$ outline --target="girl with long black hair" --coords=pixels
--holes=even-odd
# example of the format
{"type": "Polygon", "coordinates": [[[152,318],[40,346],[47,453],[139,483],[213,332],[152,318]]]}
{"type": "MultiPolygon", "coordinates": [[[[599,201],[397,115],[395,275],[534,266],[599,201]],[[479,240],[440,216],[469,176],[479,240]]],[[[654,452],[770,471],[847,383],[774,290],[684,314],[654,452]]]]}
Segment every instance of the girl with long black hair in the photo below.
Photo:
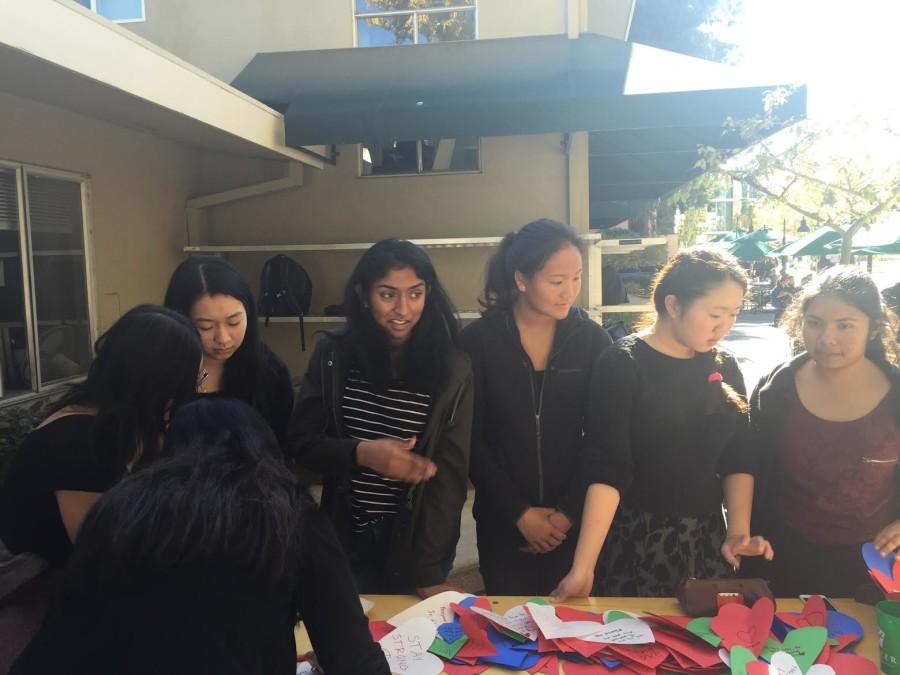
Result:
{"type": "Polygon", "coordinates": [[[453,309],[424,250],[408,241],[389,239],[376,243],[362,255],[344,288],[345,328],[322,335],[310,360],[295,407],[288,444],[289,453],[302,465],[324,475],[322,508],[329,514],[351,559],[351,565],[360,591],[372,593],[410,592],[413,588],[424,597],[444,589],[458,538],[461,511],[466,498],[473,387],[469,358],[456,347],[457,324],[453,309]]]}
{"type": "Polygon", "coordinates": [[[678,582],[688,577],[717,578],[732,576],[743,555],[772,556],[771,546],[763,538],[749,535],[755,463],[747,443],[747,408],[743,379],[735,357],[716,345],[731,330],[746,294],[748,280],[735,259],[709,251],[681,252],[669,260],[655,278],[652,290],[655,315],[652,325],[621,340],[597,359],[592,376],[587,440],[596,462],[588,476],[591,483],[584,506],[583,523],[572,567],[553,594],[559,599],[588,595],[594,587],[595,566],[602,547],[597,585],[602,595],[629,596],[674,596],[678,582]],[[722,515],[723,501],[728,514],[727,527],[722,515]]]}
{"type": "Polygon", "coordinates": [[[293,404],[293,391],[290,372],[281,359],[260,340],[255,299],[245,279],[230,263],[216,256],[191,256],[182,262],[172,274],[163,304],[189,318],[197,328],[203,345],[203,369],[197,387],[199,396],[226,396],[241,400],[253,406],[267,421],[281,442],[285,438],[293,404]]]}
{"type": "Polygon", "coordinates": [[[784,325],[803,353],[777,367],[759,382],[750,400],[751,446],[760,459],[753,517],[772,542],[777,556],[770,562],[751,560],[745,572],[766,577],[779,598],[803,593],[822,593],[835,597],[852,597],[869,578],[859,550],[862,543],[873,540],[882,556],[896,555],[900,549],[900,521],[897,471],[900,464],[900,331],[896,315],[884,303],[872,278],[861,270],[837,266],[822,273],[803,289],[784,315],[784,325]]]}
{"type": "Polygon", "coordinates": [[[461,341],[471,357],[475,376],[475,406],[471,474],[476,490],[474,507],[480,568],[488,595],[548,595],[570,566],[587,483],[585,471],[588,459],[582,435],[588,418],[587,394],[592,362],[612,342],[604,329],[574,305],[580,293],[584,242],[570,226],[551,220],[537,220],[506,236],[489,263],[483,301],[483,317],[464,328],[461,341]]]}
{"type": "Polygon", "coordinates": [[[13,666],[11,673],[72,673],[187,674],[210,672],[240,675],[293,675],[296,671],[295,623],[302,618],[320,664],[330,674],[389,673],[382,651],[372,640],[344,555],[325,516],[319,514],[284,462],[279,445],[265,421],[248,405],[232,399],[201,399],[182,408],[172,421],[160,460],[128,477],[105,494],[85,520],[59,593],[39,633],[13,666]]]}
{"type": "Polygon", "coordinates": [[[27,437],[11,463],[0,497],[0,538],[13,553],[31,552],[43,558],[54,568],[64,567],[70,555],[72,542],[84,517],[102,494],[136,465],[151,463],[157,456],[166,422],[180,406],[193,399],[202,352],[195,328],[180,314],[159,306],[141,305],[126,312],[95,344],[95,356],[85,381],[74,386],[58,408],[27,437]]]}

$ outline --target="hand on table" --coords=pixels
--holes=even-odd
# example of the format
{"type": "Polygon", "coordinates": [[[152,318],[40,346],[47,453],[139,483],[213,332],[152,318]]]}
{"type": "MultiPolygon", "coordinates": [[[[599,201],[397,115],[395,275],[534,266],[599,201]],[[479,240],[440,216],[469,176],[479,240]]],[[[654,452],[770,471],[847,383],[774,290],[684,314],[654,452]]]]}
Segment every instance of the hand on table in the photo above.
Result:
{"type": "Polygon", "coordinates": [[[885,557],[892,553],[900,559],[900,552],[897,550],[900,545],[900,520],[891,523],[885,527],[878,533],[874,539],[874,544],[879,553],[885,557]]]}
{"type": "MultiPolygon", "coordinates": [[[[564,515],[551,508],[541,507],[529,507],[520,517],[516,524],[518,528],[529,545],[529,550],[539,553],[546,553],[553,550],[566,539],[566,531],[560,528],[550,517],[554,514],[558,514],[568,522],[564,515]]],[[[561,522],[557,517],[556,522],[561,522]]]]}
{"type": "Polygon", "coordinates": [[[557,586],[551,594],[550,598],[552,602],[563,602],[570,598],[577,597],[588,597],[592,589],[594,580],[594,574],[592,570],[577,570],[573,568],[561,582],[557,586]]]}
{"type": "Polygon", "coordinates": [[[767,560],[772,560],[774,556],[774,551],[770,543],[761,536],[751,536],[747,534],[727,534],[720,550],[726,561],[736,569],[740,567],[741,556],[762,556],[767,560]]]}
{"type": "Polygon", "coordinates": [[[437,469],[434,463],[412,451],[416,443],[416,436],[405,440],[390,438],[383,438],[367,441],[362,441],[358,444],[356,452],[357,463],[373,470],[385,477],[403,481],[412,484],[417,484],[430,479],[436,474],[437,469]]]}

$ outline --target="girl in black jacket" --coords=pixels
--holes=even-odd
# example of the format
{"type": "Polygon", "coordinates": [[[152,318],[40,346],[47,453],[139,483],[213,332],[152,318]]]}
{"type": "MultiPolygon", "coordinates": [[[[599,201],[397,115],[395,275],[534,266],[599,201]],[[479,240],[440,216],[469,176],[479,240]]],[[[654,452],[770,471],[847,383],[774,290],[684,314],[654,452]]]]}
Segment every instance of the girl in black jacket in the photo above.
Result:
{"type": "Polygon", "coordinates": [[[471,477],[476,489],[474,511],[481,571],[488,594],[509,595],[548,594],[570,566],[587,483],[585,468],[588,464],[583,441],[591,363],[612,342],[604,329],[573,305],[580,292],[584,243],[568,225],[540,219],[506,235],[489,264],[484,294],[485,315],[464,329],[461,341],[471,357],[475,376],[475,401],[471,477]]]}
{"type": "Polygon", "coordinates": [[[295,623],[302,618],[319,662],[330,675],[388,674],[389,669],[380,646],[373,642],[343,553],[326,519],[320,515],[283,461],[278,443],[262,418],[247,405],[235,400],[205,399],[184,406],[173,419],[159,460],[126,478],[102,497],[83,523],[58,597],[53,601],[42,629],[11,668],[14,675],[47,674],[187,675],[197,673],[256,675],[293,675],[296,671],[295,623]]]}
{"type": "Polygon", "coordinates": [[[773,371],[759,383],[751,399],[751,425],[753,448],[760,459],[753,519],[772,542],[776,554],[773,562],[750,561],[744,572],[768,578],[776,595],[786,597],[806,593],[822,593],[836,597],[852,596],[869,579],[860,552],[860,544],[873,540],[883,556],[895,555],[900,547],[900,520],[897,469],[900,462],[900,371],[898,367],[898,328],[896,315],[885,307],[872,279],[863,271],[839,266],[824,272],[803,291],[785,315],[787,330],[806,351],[773,371]]]}
{"type": "Polygon", "coordinates": [[[345,287],[346,329],[325,335],[317,344],[305,374],[291,424],[288,450],[302,466],[324,475],[322,508],[329,514],[349,555],[358,587],[365,593],[393,593],[417,591],[423,598],[444,590],[459,534],[461,512],[466,498],[472,403],[472,378],[469,358],[456,347],[456,318],[429,258],[421,248],[409,242],[390,239],[376,243],[362,256],[345,287]]]}

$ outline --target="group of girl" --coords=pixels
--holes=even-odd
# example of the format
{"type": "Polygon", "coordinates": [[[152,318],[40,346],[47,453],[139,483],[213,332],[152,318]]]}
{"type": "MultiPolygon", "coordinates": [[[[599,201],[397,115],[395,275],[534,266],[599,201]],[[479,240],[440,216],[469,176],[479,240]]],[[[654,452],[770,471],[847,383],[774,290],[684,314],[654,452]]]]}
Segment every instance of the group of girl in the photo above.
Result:
{"type": "Polygon", "coordinates": [[[293,666],[293,623],[302,616],[326,672],[388,672],[369,634],[354,592],[435,594],[447,586],[469,480],[474,484],[479,564],[488,595],[672,595],[679,579],[750,573],[768,578],[778,596],[804,592],[851,595],[866,578],[858,544],[872,538],[885,556],[900,548],[896,485],[900,448],[900,372],[897,368],[898,325],[868,275],[846,267],[828,270],[798,296],[785,318],[801,354],[762,380],[748,401],[738,362],[717,344],[732,328],[747,291],[748,281],[735,261],[713,252],[678,253],[659,272],[653,287],[654,321],[614,346],[604,329],[578,307],[585,244],[569,226],[539,219],[504,237],[486,272],[482,317],[458,333],[453,308],[425,251],[407,241],[385,240],[365,251],[345,287],[346,325],[319,338],[295,402],[288,369],[259,339],[253,294],[235,269],[219,258],[191,257],[175,271],[163,307],[143,305],[128,312],[99,340],[88,377],[26,441],[10,469],[0,502],[0,539],[14,552],[35,552],[66,573],[43,629],[19,661],[19,672],[66,672],[113,667],[140,652],[147,666],[120,672],[178,672],[191,658],[221,664],[220,672],[288,672],[293,666]],[[318,511],[287,466],[294,462],[323,476],[323,494],[318,511]],[[264,652],[268,662],[247,664],[264,652]]]}

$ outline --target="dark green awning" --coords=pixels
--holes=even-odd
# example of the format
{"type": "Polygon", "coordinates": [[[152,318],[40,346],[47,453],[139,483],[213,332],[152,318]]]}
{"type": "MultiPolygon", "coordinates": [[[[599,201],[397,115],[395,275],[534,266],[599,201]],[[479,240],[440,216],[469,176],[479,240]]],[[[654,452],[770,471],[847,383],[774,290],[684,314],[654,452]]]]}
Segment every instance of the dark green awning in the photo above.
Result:
{"type": "MultiPolygon", "coordinates": [[[[671,190],[696,176],[697,145],[740,148],[739,138],[722,136],[725,118],[746,118],[763,112],[763,94],[780,83],[743,82],[738,72],[724,66],[610,38],[587,34],[573,40],[561,35],[385,47],[257,54],[233,82],[234,86],[285,114],[287,144],[296,147],[307,145],[588,131],[590,135],[591,202],[653,198],[671,190]]],[[[801,86],[781,112],[785,119],[805,116],[806,94],[801,86]]]]}

